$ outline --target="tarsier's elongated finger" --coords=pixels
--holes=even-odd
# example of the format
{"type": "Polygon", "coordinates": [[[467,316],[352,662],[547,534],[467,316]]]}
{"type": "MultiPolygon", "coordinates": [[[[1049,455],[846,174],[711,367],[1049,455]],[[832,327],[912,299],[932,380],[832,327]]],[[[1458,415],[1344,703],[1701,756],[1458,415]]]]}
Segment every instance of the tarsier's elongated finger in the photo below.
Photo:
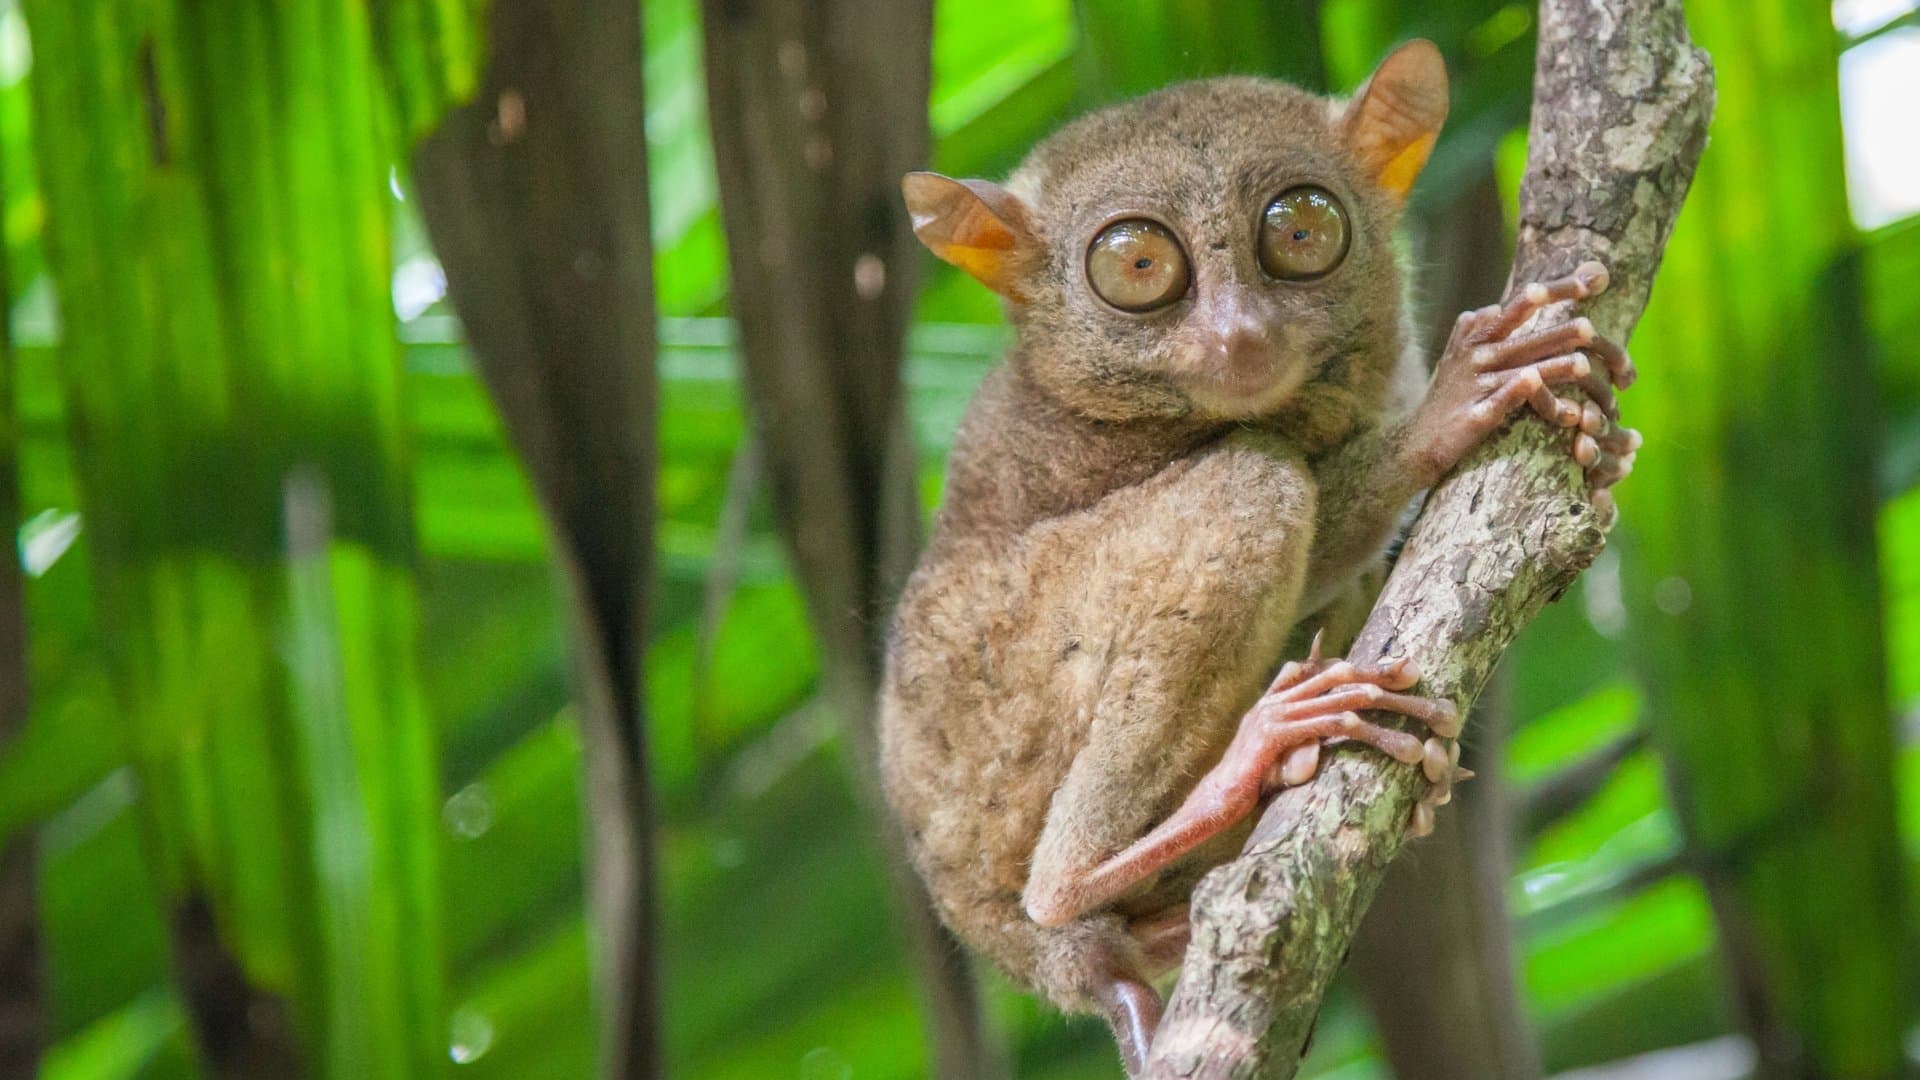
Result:
{"type": "Polygon", "coordinates": [[[1590,500],[1600,527],[1603,532],[1610,532],[1617,523],[1618,517],[1617,505],[1610,490],[1606,488],[1600,488],[1593,491],[1590,500]]]}
{"type": "Polygon", "coordinates": [[[1524,287],[1504,305],[1494,309],[1475,313],[1475,324],[1470,332],[1475,344],[1496,341],[1507,336],[1547,304],[1561,301],[1583,299],[1599,294],[1607,288],[1610,278],[1607,269],[1595,260],[1579,264],[1571,275],[1551,281],[1531,283],[1524,287]]]}
{"type": "Polygon", "coordinates": [[[1588,433],[1583,425],[1583,431],[1573,438],[1572,453],[1576,463],[1586,471],[1590,485],[1602,488],[1610,485],[1631,471],[1631,458],[1641,444],[1639,432],[1625,428],[1613,428],[1598,435],[1588,433]]]}
{"type": "Polygon", "coordinates": [[[1359,709],[1386,711],[1417,720],[1439,735],[1450,737],[1458,732],[1460,723],[1458,711],[1452,702],[1443,698],[1427,698],[1397,693],[1372,683],[1357,683],[1337,687],[1311,699],[1276,703],[1271,708],[1277,710],[1280,723],[1359,709]]]}
{"type": "Polygon", "coordinates": [[[1583,317],[1540,329],[1495,343],[1477,346],[1472,355],[1475,368],[1483,372],[1503,371],[1541,362],[1559,355],[1588,347],[1596,335],[1591,321],[1583,317]]]}
{"type": "Polygon", "coordinates": [[[1608,374],[1611,383],[1622,390],[1629,387],[1637,380],[1637,370],[1624,347],[1603,336],[1596,334],[1592,341],[1586,346],[1586,350],[1597,359],[1608,374]]]}
{"type": "Polygon", "coordinates": [[[1434,807],[1423,802],[1416,804],[1411,812],[1408,828],[1408,836],[1412,838],[1423,838],[1432,834],[1436,825],[1436,813],[1434,807]]]}
{"type": "Polygon", "coordinates": [[[1603,490],[1613,486],[1630,475],[1633,469],[1634,457],[1632,453],[1622,455],[1603,454],[1587,471],[1588,482],[1594,489],[1603,490]]]}
{"type": "Polygon", "coordinates": [[[1391,690],[1405,690],[1418,682],[1419,674],[1405,658],[1397,658],[1377,666],[1363,667],[1344,659],[1333,662],[1310,677],[1271,697],[1278,702],[1296,702],[1314,699],[1337,687],[1358,684],[1371,684],[1391,690]]]}
{"type": "Polygon", "coordinates": [[[1616,433],[1618,429],[1614,425],[1613,420],[1599,403],[1588,401],[1581,406],[1582,414],[1579,426],[1581,432],[1597,440],[1604,439],[1616,433]]]}
{"type": "Polygon", "coordinates": [[[1491,425],[1524,406],[1529,406],[1544,420],[1557,426],[1570,427],[1578,423],[1581,412],[1573,403],[1555,396],[1537,368],[1525,368],[1518,372],[1480,406],[1484,417],[1491,425]]]}

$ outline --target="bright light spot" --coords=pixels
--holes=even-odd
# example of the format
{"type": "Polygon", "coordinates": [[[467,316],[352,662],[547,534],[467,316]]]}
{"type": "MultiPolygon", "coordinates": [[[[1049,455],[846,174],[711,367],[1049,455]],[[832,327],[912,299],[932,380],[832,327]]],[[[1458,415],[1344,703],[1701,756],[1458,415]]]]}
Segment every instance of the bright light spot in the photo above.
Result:
{"type": "Polygon", "coordinates": [[[7,4],[0,18],[0,85],[11,87],[21,82],[32,69],[32,53],[30,39],[24,17],[15,5],[7,4]]]}
{"type": "Polygon", "coordinates": [[[457,1064],[473,1063],[489,1050],[494,1039],[494,1030],[489,1020],[476,1010],[463,1007],[453,1014],[450,1024],[451,1041],[449,1051],[450,1059],[457,1064]]]}
{"type": "Polygon", "coordinates": [[[1912,10],[1916,0],[1834,0],[1832,7],[1833,22],[1837,29],[1850,36],[1858,36],[1876,29],[1912,10]]]}
{"type": "Polygon", "coordinates": [[[799,1073],[801,1080],[850,1080],[854,1073],[851,1064],[831,1048],[823,1046],[810,1050],[801,1060],[799,1073]]]}
{"type": "Polygon", "coordinates": [[[475,781],[449,797],[443,808],[443,820],[448,828],[456,834],[467,839],[477,839],[490,829],[495,819],[494,802],[484,782],[475,781]]]}
{"type": "Polygon", "coordinates": [[[1521,876],[1520,882],[1523,892],[1530,898],[1537,898],[1549,893],[1563,882],[1570,876],[1565,863],[1554,863],[1521,876]]]}
{"type": "Polygon", "coordinates": [[[390,192],[397,201],[406,202],[406,196],[400,181],[400,176],[396,166],[390,166],[388,179],[390,192]]]}
{"type": "Polygon", "coordinates": [[[1840,84],[1850,198],[1854,219],[1863,228],[1874,228],[1920,210],[1920,127],[1916,126],[1915,103],[1920,101],[1920,28],[1902,28],[1846,51],[1840,61],[1840,84]]]}
{"type": "Polygon", "coordinates": [[[423,314],[446,295],[446,278],[443,269],[437,260],[427,255],[419,255],[407,259],[395,269],[392,280],[392,301],[397,317],[403,322],[409,322],[423,314]]]}
{"type": "Polygon", "coordinates": [[[17,548],[20,565],[29,577],[38,578],[44,575],[76,542],[82,531],[82,520],[80,514],[46,509],[19,526],[17,537],[17,548]]]}

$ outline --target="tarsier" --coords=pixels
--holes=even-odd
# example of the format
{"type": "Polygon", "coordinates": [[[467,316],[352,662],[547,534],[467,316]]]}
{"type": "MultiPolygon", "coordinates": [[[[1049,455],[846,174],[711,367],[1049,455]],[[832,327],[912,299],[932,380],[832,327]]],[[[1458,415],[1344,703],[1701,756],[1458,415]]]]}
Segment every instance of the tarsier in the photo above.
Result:
{"type": "Polygon", "coordinates": [[[1419,676],[1406,662],[1365,665],[1324,657],[1320,642],[1350,639],[1370,604],[1391,535],[1417,496],[1522,408],[1565,428],[1603,518],[1613,513],[1608,487],[1629,471],[1640,436],[1618,424],[1613,392],[1634,376],[1628,356],[1579,317],[1521,330],[1544,307],[1604,290],[1606,269],[1589,261],[1563,279],[1524,286],[1509,303],[1462,314],[1431,375],[1411,337],[1391,232],[1446,115],[1447,77],[1437,48],[1416,40],[1390,55],[1351,102],[1328,100],[1279,82],[1235,76],[1183,84],[1080,118],[1039,145],[1005,186],[917,172],[903,183],[915,230],[928,248],[1004,296],[1017,343],[981,386],[958,433],[934,537],[900,602],[890,641],[880,727],[887,794],[942,918],[966,942],[1065,1009],[1105,1015],[1131,1073],[1143,1063],[1162,1005],[1153,983],[1177,966],[1187,944],[1187,897],[1199,876],[1238,852],[1264,795],[1312,779],[1328,740],[1362,742],[1424,771],[1432,784],[1410,827],[1424,833],[1458,775],[1454,704],[1409,693],[1419,676]],[[1363,720],[1360,710],[1382,710],[1415,720],[1429,737],[1363,720]]]}

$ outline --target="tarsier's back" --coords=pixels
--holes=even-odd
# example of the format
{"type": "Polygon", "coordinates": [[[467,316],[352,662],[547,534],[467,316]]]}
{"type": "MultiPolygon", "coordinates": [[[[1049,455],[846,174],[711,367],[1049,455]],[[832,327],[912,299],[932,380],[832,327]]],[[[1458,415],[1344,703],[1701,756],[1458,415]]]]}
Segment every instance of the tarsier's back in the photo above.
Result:
{"type": "MultiPolygon", "coordinates": [[[[1199,874],[1238,850],[1254,800],[1274,785],[1310,779],[1326,737],[1363,740],[1448,779],[1450,706],[1404,695],[1415,673],[1310,657],[1275,674],[1289,641],[1343,612],[1355,626],[1383,548],[1408,501],[1525,397],[1438,376],[1417,410],[1425,366],[1407,348],[1392,229],[1445,114],[1445,72],[1430,44],[1398,51],[1350,106],[1266,80],[1231,78],[1186,84],[1082,118],[1038,147],[1006,187],[915,173],[905,184],[916,231],[929,247],[1006,297],[1018,343],[977,395],[957,439],[935,537],[902,597],[890,638],[880,729],[888,796],[943,920],[1011,975],[1069,1009],[1105,1013],[1131,1066],[1138,1064],[1159,1011],[1150,980],[1177,964],[1185,943],[1185,900],[1199,874]],[[1395,710],[1430,725],[1434,740],[1358,722],[1359,707],[1395,710]]],[[[1490,387],[1537,379],[1538,347],[1518,348],[1490,387]]]]}

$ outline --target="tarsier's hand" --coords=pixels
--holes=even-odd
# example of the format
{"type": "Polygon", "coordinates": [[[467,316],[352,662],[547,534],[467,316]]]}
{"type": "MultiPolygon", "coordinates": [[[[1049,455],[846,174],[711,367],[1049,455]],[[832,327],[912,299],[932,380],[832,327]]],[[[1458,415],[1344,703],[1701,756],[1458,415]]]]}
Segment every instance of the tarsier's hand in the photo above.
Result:
{"type": "Polygon", "coordinates": [[[1619,425],[1615,389],[1630,386],[1637,374],[1621,346],[1599,335],[1585,317],[1549,323],[1518,337],[1513,332],[1547,304],[1582,299],[1602,293],[1610,282],[1606,268],[1589,260],[1564,279],[1526,285],[1511,301],[1460,315],[1423,401],[1408,423],[1405,451],[1428,483],[1436,481],[1523,406],[1531,407],[1543,420],[1575,431],[1569,449],[1589,481],[1594,507],[1608,526],[1615,514],[1609,487],[1630,473],[1634,454],[1642,442],[1639,433],[1619,425]],[[1583,405],[1555,395],[1555,387],[1580,386],[1591,400],[1583,405]]]}

